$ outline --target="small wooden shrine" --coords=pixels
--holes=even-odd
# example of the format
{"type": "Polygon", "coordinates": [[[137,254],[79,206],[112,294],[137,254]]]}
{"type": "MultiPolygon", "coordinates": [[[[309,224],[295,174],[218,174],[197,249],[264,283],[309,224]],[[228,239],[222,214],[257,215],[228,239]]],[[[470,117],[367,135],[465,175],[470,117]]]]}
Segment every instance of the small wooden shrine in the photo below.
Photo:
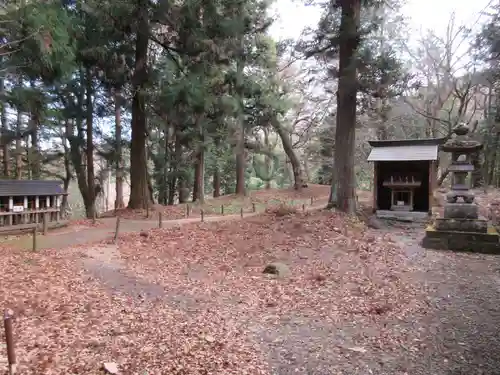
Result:
{"type": "Polygon", "coordinates": [[[60,181],[48,180],[0,180],[0,230],[12,230],[29,228],[38,224],[42,224],[44,220],[50,225],[61,221],[61,211],[62,196],[66,194],[63,189],[60,181]]]}
{"type": "Polygon", "coordinates": [[[382,186],[391,189],[391,205],[390,210],[397,211],[413,211],[414,207],[414,198],[415,190],[421,186],[421,181],[416,177],[412,175],[410,176],[395,176],[391,175],[390,179],[384,180],[382,186]]]}
{"type": "Polygon", "coordinates": [[[446,139],[423,139],[415,140],[368,141],[372,149],[367,160],[374,163],[373,204],[373,210],[379,217],[392,218],[408,217],[412,219],[425,218],[432,212],[433,191],[436,187],[439,146],[444,143],[446,139]]]}

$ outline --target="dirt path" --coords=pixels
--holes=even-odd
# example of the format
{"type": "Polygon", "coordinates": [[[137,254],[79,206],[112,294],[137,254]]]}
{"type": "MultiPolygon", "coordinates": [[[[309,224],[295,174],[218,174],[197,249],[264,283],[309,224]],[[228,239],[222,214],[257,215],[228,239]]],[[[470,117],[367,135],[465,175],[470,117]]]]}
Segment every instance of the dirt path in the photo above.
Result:
{"type": "MultiPolygon", "coordinates": [[[[37,241],[37,249],[41,250],[55,248],[59,249],[79,245],[89,244],[99,242],[113,237],[115,233],[116,222],[116,218],[102,218],[100,227],[84,227],[68,228],[51,232],[44,236],[38,234],[37,241]]],[[[122,219],[120,223],[120,234],[138,232],[158,228],[158,220],[134,220],[122,219]]],[[[27,235],[9,241],[9,245],[20,248],[30,249],[32,245],[32,237],[27,235]]],[[[164,221],[162,227],[165,228],[200,222],[200,218],[193,218],[181,219],[164,221]]],[[[203,218],[205,222],[209,222],[233,220],[241,220],[241,215],[229,215],[225,216],[211,216],[203,218]]],[[[260,213],[248,213],[243,217],[246,218],[257,215],[260,213]]],[[[308,208],[311,210],[321,208],[318,206],[308,208]]]]}
{"type": "MultiPolygon", "coordinates": [[[[116,224],[116,218],[102,218],[100,227],[85,227],[63,228],[50,233],[45,236],[39,235],[37,238],[37,249],[40,250],[55,248],[60,249],[73,246],[95,243],[105,240],[114,236],[116,224]]],[[[120,233],[131,233],[158,228],[158,220],[144,220],[122,219],[120,223],[120,233]]],[[[199,223],[201,220],[200,216],[191,218],[168,220],[163,221],[162,227],[165,228],[195,223],[199,223]]],[[[9,245],[19,248],[28,249],[32,249],[32,236],[26,235],[9,241],[9,245]]],[[[220,216],[214,215],[205,217],[203,222],[215,222],[224,221],[241,220],[241,214],[220,216]]],[[[304,205],[303,208],[307,211],[312,211],[324,208],[326,203],[319,202],[311,206],[304,205]]],[[[261,212],[244,213],[243,219],[263,214],[261,212]]]]}
{"type": "Polygon", "coordinates": [[[405,246],[410,264],[413,268],[412,280],[428,294],[429,310],[425,316],[415,316],[413,321],[407,323],[406,329],[415,331],[415,339],[420,341],[422,350],[418,352],[403,352],[399,362],[407,364],[402,368],[409,374],[431,374],[442,375],[476,374],[489,375],[500,374],[500,295],[500,256],[426,250],[421,248],[418,243],[421,237],[421,230],[415,229],[398,238],[405,246]]]}

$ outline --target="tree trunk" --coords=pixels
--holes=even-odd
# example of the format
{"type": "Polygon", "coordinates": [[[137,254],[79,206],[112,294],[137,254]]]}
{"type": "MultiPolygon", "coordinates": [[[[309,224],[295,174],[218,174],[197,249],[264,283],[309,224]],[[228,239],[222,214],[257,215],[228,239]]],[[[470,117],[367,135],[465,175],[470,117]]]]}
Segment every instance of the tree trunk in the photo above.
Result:
{"type": "Polygon", "coordinates": [[[441,174],[439,177],[437,181],[437,186],[440,187],[441,187],[447,177],[449,173],[449,169],[447,167],[441,174]]]}
{"type": "Polygon", "coordinates": [[[186,186],[186,180],[183,175],[183,177],[178,178],[178,190],[179,202],[180,204],[188,202],[189,198],[189,190],[186,186]]]}
{"type": "Polygon", "coordinates": [[[204,144],[205,140],[203,132],[201,114],[196,119],[196,127],[198,131],[199,137],[198,142],[200,143],[197,145],[198,151],[196,155],[195,170],[194,182],[193,191],[193,202],[198,201],[203,204],[204,202],[204,186],[205,150],[205,146],[204,144]]]}
{"type": "Polygon", "coordinates": [[[123,196],[124,169],[123,165],[122,142],[122,135],[121,112],[121,93],[119,89],[115,89],[114,92],[115,131],[116,153],[116,180],[115,191],[116,189],[115,209],[120,209],[125,207],[123,196]]]}
{"type": "Polygon", "coordinates": [[[89,162],[93,166],[93,154],[89,154],[89,142],[88,136],[92,136],[93,115],[92,92],[92,84],[90,72],[80,69],[79,75],[81,86],[85,87],[85,91],[81,90],[77,96],[77,107],[78,109],[74,124],[71,119],[67,124],[66,132],[69,144],[69,149],[71,160],[76,176],[79,189],[82,197],[86,212],[87,217],[92,218],[95,198],[95,187],[92,174],[92,191],[89,185],[89,178],[88,167],[89,162]],[[87,138],[85,135],[86,131],[83,125],[84,118],[83,117],[84,110],[86,110],[86,116],[87,138]],[[76,137],[74,127],[76,123],[76,137]],[[89,155],[91,156],[89,161],[89,155]]]}
{"type": "Polygon", "coordinates": [[[37,180],[41,178],[41,172],[40,157],[39,146],[38,133],[39,123],[38,116],[36,112],[32,112],[31,117],[31,123],[32,121],[31,128],[33,129],[31,133],[31,139],[32,143],[31,148],[32,151],[30,156],[31,178],[37,180]]]}
{"type": "Polygon", "coordinates": [[[483,172],[481,160],[481,154],[480,152],[476,152],[471,154],[471,163],[472,163],[474,167],[474,171],[472,171],[471,176],[471,187],[474,188],[479,188],[484,185],[483,176],[483,172]]]}
{"type": "Polygon", "coordinates": [[[132,118],[131,123],[132,133],[131,138],[131,148],[130,171],[131,189],[130,193],[129,208],[136,209],[146,209],[149,203],[147,172],[146,141],[147,137],[147,127],[145,95],[145,86],[147,79],[147,66],[149,34],[148,13],[148,1],[144,0],[138,0],[137,5],[139,26],[136,35],[135,62],[133,82],[132,118]]]}
{"type": "MultiPolygon", "coordinates": [[[[29,164],[31,175],[31,179],[37,180],[41,178],[41,157],[39,147],[39,136],[38,132],[40,127],[40,114],[42,110],[39,104],[31,103],[30,110],[30,115],[29,126],[31,137],[31,148],[29,156],[29,164]]],[[[30,81],[30,85],[31,89],[36,90],[34,81],[30,81]]]]}
{"type": "Polygon", "coordinates": [[[239,106],[237,120],[236,129],[236,186],[235,191],[236,195],[246,195],[245,173],[246,169],[245,138],[245,125],[244,104],[243,100],[244,94],[244,87],[243,76],[244,72],[243,51],[244,42],[242,38],[240,41],[240,49],[236,67],[236,76],[235,91],[239,106]]]}
{"type": "MultiPolygon", "coordinates": [[[[15,178],[19,180],[23,179],[22,178],[22,148],[21,139],[18,137],[16,137],[15,147],[16,157],[16,165],[15,178]]],[[[22,123],[22,114],[20,110],[18,108],[17,112],[16,127],[16,133],[20,135],[22,123]]]]}
{"type": "MultiPolygon", "coordinates": [[[[264,143],[267,149],[271,149],[270,145],[269,134],[269,129],[268,127],[264,127],[263,132],[264,130],[264,143]]],[[[265,157],[265,163],[266,171],[268,172],[270,171],[272,166],[271,163],[272,162],[271,158],[267,155],[265,157]]],[[[266,178],[265,183],[265,189],[267,190],[271,189],[271,185],[272,177],[270,176],[266,176],[269,178],[266,178]]]]}
{"type": "Polygon", "coordinates": [[[170,166],[171,162],[170,147],[170,142],[171,132],[170,126],[166,125],[164,132],[164,151],[163,166],[161,176],[162,185],[159,189],[159,195],[161,198],[158,203],[165,205],[169,204],[168,203],[170,194],[169,171],[170,166]]]}
{"type": "Polygon", "coordinates": [[[220,172],[218,164],[216,164],[214,168],[213,179],[213,197],[215,198],[220,197],[221,193],[221,179],[220,172]]]}
{"type": "Polygon", "coordinates": [[[494,176],[496,167],[497,151],[499,143],[500,137],[500,132],[497,132],[495,135],[494,141],[492,146],[492,150],[489,164],[488,179],[488,186],[492,185],[494,180],[494,176]]]}
{"type": "Polygon", "coordinates": [[[199,201],[202,205],[204,202],[204,158],[205,160],[203,145],[198,153],[196,157],[195,172],[193,188],[193,201],[199,201]]]}
{"type": "MultiPolygon", "coordinates": [[[[172,166],[172,172],[169,178],[169,192],[168,205],[174,205],[175,201],[176,186],[179,180],[179,167],[181,163],[182,155],[181,132],[176,129],[175,134],[174,152],[174,156],[172,166]]],[[[180,201],[180,188],[179,190],[179,203],[180,201]]]]}
{"type": "MultiPolygon", "coordinates": [[[[69,144],[69,150],[72,164],[76,175],[78,187],[82,196],[85,207],[89,207],[89,190],[85,163],[83,157],[83,147],[85,144],[85,136],[83,126],[83,116],[82,116],[84,108],[85,93],[84,91],[80,91],[77,97],[77,108],[78,108],[74,124],[71,119],[68,121],[66,130],[69,144]],[[76,137],[74,127],[76,123],[76,137]]],[[[84,72],[80,71],[79,73],[81,85],[85,87],[85,79],[84,72]]]]}
{"type": "Polygon", "coordinates": [[[245,149],[243,148],[242,150],[238,150],[236,157],[236,189],[235,193],[242,196],[246,194],[245,174],[246,164],[245,149]]]}
{"type": "Polygon", "coordinates": [[[306,176],[306,182],[307,182],[311,181],[311,177],[309,165],[307,155],[305,155],[304,158],[303,162],[304,164],[304,172],[306,176]]]}
{"type": "Polygon", "coordinates": [[[356,210],[355,177],[354,168],[357,95],[357,81],[356,54],[359,43],[360,5],[360,0],[341,0],[341,13],[339,57],[339,75],[337,97],[337,107],[334,162],[334,183],[336,187],[337,201],[333,202],[334,196],[333,192],[331,204],[336,204],[339,210],[347,213],[354,214],[356,210]]]}
{"type": "Polygon", "coordinates": [[[246,156],[244,143],[245,137],[244,130],[244,126],[242,122],[237,134],[238,138],[236,149],[236,189],[235,193],[238,195],[245,195],[246,193],[245,179],[246,163],[246,156]]]}
{"type": "Polygon", "coordinates": [[[293,149],[291,140],[288,133],[282,126],[277,119],[273,119],[273,126],[279,135],[282,142],[283,148],[289,160],[292,167],[292,171],[294,178],[294,190],[301,190],[303,186],[303,179],[302,177],[300,161],[297,155],[293,149]]]}
{"type": "Polygon", "coordinates": [[[153,186],[152,179],[148,170],[146,171],[147,175],[147,190],[148,188],[147,194],[149,198],[148,203],[148,205],[154,205],[155,203],[154,194],[154,190],[153,186]]]}
{"type": "Polygon", "coordinates": [[[91,71],[88,66],[86,69],[86,124],[86,155],[88,196],[84,201],[87,218],[94,218],[96,213],[95,201],[96,199],[95,174],[94,169],[94,150],[93,127],[93,88],[92,79],[93,79],[91,71]]]}
{"type": "Polygon", "coordinates": [[[377,127],[376,135],[377,133],[377,139],[380,140],[388,140],[387,128],[386,127],[385,122],[381,124],[377,127]]]}
{"type": "MultiPolygon", "coordinates": [[[[7,143],[2,146],[3,152],[3,158],[2,162],[3,166],[3,172],[4,178],[9,178],[10,172],[10,154],[9,149],[10,145],[7,143]]],[[[2,100],[1,107],[0,120],[2,133],[6,134],[8,130],[8,126],[6,110],[6,102],[2,100]]],[[[5,81],[2,77],[0,80],[0,95],[3,95],[5,90],[5,81]]]]}
{"type": "MultiPolygon", "coordinates": [[[[67,143],[69,138],[73,135],[73,131],[69,120],[65,120],[64,135],[62,140],[64,151],[64,157],[65,177],[63,181],[64,187],[64,192],[68,193],[69,186],[72,178],[71,167],[71,157],[70,150],[67,143]]],[[[68,196],[66,193],[62,198],[61,209],[60,211],[61,215],[64,215],[68,204],[68,196]]]]}

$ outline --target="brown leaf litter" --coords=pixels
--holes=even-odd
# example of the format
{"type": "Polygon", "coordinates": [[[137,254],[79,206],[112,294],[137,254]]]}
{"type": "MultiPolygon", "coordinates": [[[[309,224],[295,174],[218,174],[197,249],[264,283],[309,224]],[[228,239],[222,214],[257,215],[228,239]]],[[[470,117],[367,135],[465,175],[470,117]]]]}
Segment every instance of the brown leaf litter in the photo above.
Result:
{"type": "Polygon", "coordinates": [[[12,308],[16,312],[15,329],[20,374],[100,374],[103,363],[114,363],[122,374],[270,374],[267,349],[261,345],[263,334],[278,329],[286,317],[306,317],[333,327],[345,322],[377,327],[376,332],[363,338],[359,337],[342,352],[359,354],[366,350],[396,351],[405,337],[384,324],[389,320],[401,320],[424,307],[417,290],[405,280],[405,255],[390,236],[374,234],[358,222],[337,214],[324,212],[277,217],[271,213],[241,221],[191,224],[175,228],[150,230],[147,237],[138,233],[122,235],[118,244],[120,267],[100,277],[82,270],[82,255],[86,248],[52,250],[37,254],[4,248],[0,255],[0,266],[3,270],[2,280],[1,306],[12,308]],[[154,286],[164,291],[161,295],[133,297],[125,284],[111,290],[106,287],[106,278],[117,278],[118,282],[127,276],[137,284],[154,286]],[[287,277],[279,278],[261,273],[266,265],[274,261],[284,262],[292,271],[287,277]]]}

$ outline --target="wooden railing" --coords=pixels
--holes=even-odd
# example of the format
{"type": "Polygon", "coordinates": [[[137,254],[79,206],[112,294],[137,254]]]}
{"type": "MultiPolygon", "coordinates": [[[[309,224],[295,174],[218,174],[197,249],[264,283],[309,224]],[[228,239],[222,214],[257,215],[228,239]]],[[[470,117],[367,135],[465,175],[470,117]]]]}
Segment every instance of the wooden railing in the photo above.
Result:
{"type": "Polygon", "coordinates": [[[20,212],[14,212],[10,211],[6,212],[0,212],[0,227],[8,227],[13,226],[24,225],[22,226],[33,224],[43,223],[44,219],[48,222],[57,222],[61,220],[60,209],[58,208],[48,208],[46,209],[40,209],[28,210],[20,212]]]}

